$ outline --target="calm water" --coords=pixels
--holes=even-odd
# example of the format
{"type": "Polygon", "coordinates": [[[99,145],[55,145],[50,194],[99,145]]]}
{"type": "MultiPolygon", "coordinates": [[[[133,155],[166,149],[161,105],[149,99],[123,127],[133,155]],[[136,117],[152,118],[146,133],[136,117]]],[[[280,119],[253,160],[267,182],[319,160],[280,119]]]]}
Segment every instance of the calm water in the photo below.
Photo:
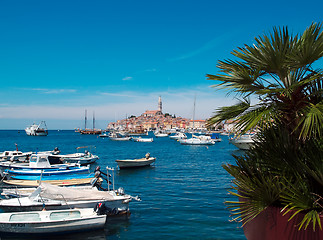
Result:
{"type": "Polygon", "coordinates": [[[107,166],[116,168],[115,159],[141,158],[148,152],[153,156],[157,157],[156,164],[152,167],[137,169],[115,171],[115,181],[116,187],[123,187],[125,192],[134,196],[138,195],[142,198],[142,202],[130,202],[131,217],[127,220],[121,220],[108,222],[104,230],[98,231],[60,236],[59,239],[183,239],[245,239],[243,232],[238,223],[230,222],[230,214],[223,202],[232,198],[227,193],[231,178],[222,168],[221,164],[234,161],[231,153],[240,153],[233,145],[229,144],[226,136],[222,136],[223,141],[211,146],[184,146],[169,138],[155,138],[153,143],[118,142],[92,135],[81,135],[72,131],[49,131],[48,137],[38,137],[28,136],[22,131],[0,131],[0,152],[6,150],[14,150],[17,142],[20,151],[42,151],[51,150],[58,146],[62,154],[77,152],[75,147],[92,145],[96,146],[96,153],[101,158],[90,168],[94,169],[99,164],[103,169],[107,166]]]}

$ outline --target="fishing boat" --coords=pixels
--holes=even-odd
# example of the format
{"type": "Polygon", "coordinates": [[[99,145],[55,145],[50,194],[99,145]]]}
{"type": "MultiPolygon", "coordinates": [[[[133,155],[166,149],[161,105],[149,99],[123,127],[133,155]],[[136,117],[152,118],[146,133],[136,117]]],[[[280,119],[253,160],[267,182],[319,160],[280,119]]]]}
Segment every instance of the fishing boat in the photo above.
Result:
{"type": "Polygon", "coordinates": [[[59,156],[57,155],[50,155],[46,153],[40,153],[36,154],[31,154],[29,158],[29,162],[14,162],[10,161],[0,162],[0,167],[4,169],[27,169],[32,170],[37,169],[35,170],[56,169],[69,169],[67,168],[78,166],[77,164],[65,164],[61,161],[59,156]]]}
{"type": "Polygon", "coordinates": [[[93,208],[85,208],[81,209],[70,209],[64,210],[42,211],[22,212],[18,212],[0,213],[0,232],[5,233],[35,234],[64,233],[70,232],[90,230],[103,228],[105,224],[106,220],[106,215],[99,215],[95,212],[93,208]]]}
{"type": "Polygon", "coordinates": [[[154,157],[150,157],[150,155],[151,154],[147,153],[145,158],[135,159],[134,159],[116,160],[117,163],[120,169],[123,168],[129,168],[142,167],[149,166],[153,163],[155,162],[156,158],[154,157]]]}
{"type": "Polygon", "coordinates": [[[134,137],[131,139],[135,142],[153,142],[153,138],[146,138],[138,137],[134,137]]]}
{"type": "Polygon", "coordinates": [[[82,153],[78,152],[76,153],[63,155],[59,155],[60,158],[66,163],[78,163],[81,165],[87,165],[95,162],[95,161],[100,158],[98,156],[91,153],[92,149],[96,147],[92,146],[83,146],[75,148],[79,151],[81,149],[87,149],[82,153]],[[89,149],[91,150],[88,150],[89,149]]]}
{"type": "Polygon", "coordinates": [[[25,128],[25,131],[27,135],[34,136],[47,136],[48,134],[47,126],[46,125],[45,121],[41,121],[41,123],[37,125],[38,124],[33,123],[33,124],[25,128]]]}

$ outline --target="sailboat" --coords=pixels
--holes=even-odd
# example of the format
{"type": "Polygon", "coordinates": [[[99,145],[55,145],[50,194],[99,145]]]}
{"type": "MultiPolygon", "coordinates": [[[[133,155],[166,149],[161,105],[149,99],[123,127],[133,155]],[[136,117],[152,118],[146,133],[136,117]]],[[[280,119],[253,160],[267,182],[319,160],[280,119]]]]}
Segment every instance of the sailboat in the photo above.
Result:
{"type": "Polygon", "coordinates": [[[89,134],[94,135],[101,134],[102,132],[102,130],[100,129],[95,129],[95,115],[93,111],[93,127],[92,129],[88,129],[86,128],[87,124],[87,110],[85,110],[85,129],[83,130],[78,131],[82,134],[89,134]]]}
{"type": "Polygon", "coordinates": [[[193,116],[192,123],[193,121],[192,134],[192,138],[182,139],[177,140],[183,145],[214,145],[215,143],[215,141],[213,141],[212,142],[211,137],[207,137],[202,135],[200,136],[194,135],[194,129],[195,113],[196,97],[195,95],[194,102],[193,112],[193,116]]]}

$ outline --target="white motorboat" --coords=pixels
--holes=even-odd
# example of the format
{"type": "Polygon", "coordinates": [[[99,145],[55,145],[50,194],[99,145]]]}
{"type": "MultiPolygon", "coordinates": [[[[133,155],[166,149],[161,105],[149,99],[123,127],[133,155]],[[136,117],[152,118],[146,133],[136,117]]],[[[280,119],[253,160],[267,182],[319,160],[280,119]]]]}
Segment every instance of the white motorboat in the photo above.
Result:
{"type": "Polygon", "coordinates": [[[43,211],[21,212],[0,213],[0,232],[7,233],[35,234],[62,233],[97,229],[103,228],[105,224],[106,220],[106,215],[99,215],[95,212],[93,208],[85,208],[81,209],[69,209],[65,210],[43,211]]]}
{"type": "Polygon", "coordinates": [[[104,204],[107,209],[116,213],[119,212],[129,211],[129,202],[136,198],[124,193],[123,189],[119,190],[99,191],[97,187],[88,188],[61,187],[42,182],[35,191],[31,193],[28,197],[23,197],[0,200],[0,209],[6,212],[15,211],[34,211],[41,210],[45,207],[48,210],[52,210],[74,208],[94,208],[97,203],[100,202],[104,204]]]}
{"type": "Polygon", "coordinates": [[[229,138],[229,142],[240,149],[245,150],[249,149],[253,146],[254,142],[254,134],[244,134],[238,137],[235,137],[229,138]]]}
{"type": "Polygon", "coordinates": [[[138,137],[134,137],[131,139],[135,142],[153,142],[153,138],[146,138],[138,137]]]}
{"type": "Polygon", "coordinates": [[[116,160],[117,163],[120,169],[123,168],[128,168],[141,167],[148,166],[155,162],[156,158],[154,157],[150,157],[150,155],[151,154],[147,153],[145,158],[135,159],[134,159],[116,160]]]}
{"type": "Polygon", "coordinates": [[[110,134],[109,132],[109,139],[115,141],[127,141],[131,140],[132,137],[124,135],[120,134],[122,133],[115,132],[111,132],[110,134]]]}
{"type": "Polygon", "coordinates": [[[109,134],[105,133],[103,133],[99,135],[99,137],[104,138],[109,137],[109,134]]]}
{"type": "Polygon", "coordinates": [[[192,138],[184,139],[179,139],[179,142],[183,145],[213,145],[216,143],[210,139],[197,136],[196,135],[192,135],[192,138]]]}
{"type": "Polygon", "coordinates": [[[0,162],[0,167],[4,168],[17,169],[27,169],[31,170],[36,169],[38,170],[43,169],[43,170],[48,169],[67,169],[70,167],[74,167],[78,165],[74,164],[63,164],[63,163],[60,159],[59,155],[51,155],[40,153],[36,154],[31,154],[29,158],[29,162],[26,162],[18,163],[10,161],[0,162]],[[51,160],[52,156],[55,160],[51,160]]]}
{"type": "Polygon", "coordinates": [[[36,123],[35,125],[35,123],[30,126],[26,127],[25,131],[27,135],[34,136],[47,136],[48,134],[47,126],[46,125],[45,121],[41,121],[41,123],[37,125],[36,123]]]}
{"type": "Polygon", "coordinates": [[[0,160],[18,161],[25,161],[32,153],[33,152],[28,152],[24,153],[20,151],[16,150],[12,151],[5,151],[0,154],[0,160]]]}
{"type": "Polygon", "coordinates": [[[154,133],[155,137],[167,137],[169,134],[165,132],[160,130],[156,130],[154,133]]]}
{"type": "Polygon", "coordinates": [[[181,132],[178,132],[174,135],[170,135],[169,138],[172,139],[178,140],[181,139],[187,139],[187,135],[185,133],[181,132]]]}

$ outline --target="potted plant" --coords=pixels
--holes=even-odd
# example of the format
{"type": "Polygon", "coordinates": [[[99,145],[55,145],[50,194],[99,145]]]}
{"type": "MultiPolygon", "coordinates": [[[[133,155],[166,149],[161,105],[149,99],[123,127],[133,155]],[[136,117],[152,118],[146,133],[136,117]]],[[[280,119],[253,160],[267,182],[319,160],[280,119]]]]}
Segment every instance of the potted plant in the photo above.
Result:
{"type": "Polygon", "coordinates": [[[323,239],[322,223],[323,199],[323,142],[322,138],[323,130],[323,72],[316,64],[323,55],[323,41],[322,24],[312,23],[301,35],[291,35],[287,27],[273,29],[271,33],[256,37],[254,45],[246,45],[233,51],[234,60],[219,61],[217,66],[221,72],[216,75],[207,74],[208,80],[217,80],[216,88],[227,89],[240,97],[239,102],[232,106],[219,108],[208,121],[208,126],[229,119],[237,120],[236,129],[239,135],[251,130],[257,129],[257,137],[254,146],[242,156],[234,156],[236,160],[236,165],[225,164],[223,166],[234,179],[230,194],[239,197],[237,201],[226,202],[236,220],[242,220],[246,238],[251,239],[301,239],[323,239]],[[257,100],[253,105],[250,100],[254,95],[257,100]]]}

